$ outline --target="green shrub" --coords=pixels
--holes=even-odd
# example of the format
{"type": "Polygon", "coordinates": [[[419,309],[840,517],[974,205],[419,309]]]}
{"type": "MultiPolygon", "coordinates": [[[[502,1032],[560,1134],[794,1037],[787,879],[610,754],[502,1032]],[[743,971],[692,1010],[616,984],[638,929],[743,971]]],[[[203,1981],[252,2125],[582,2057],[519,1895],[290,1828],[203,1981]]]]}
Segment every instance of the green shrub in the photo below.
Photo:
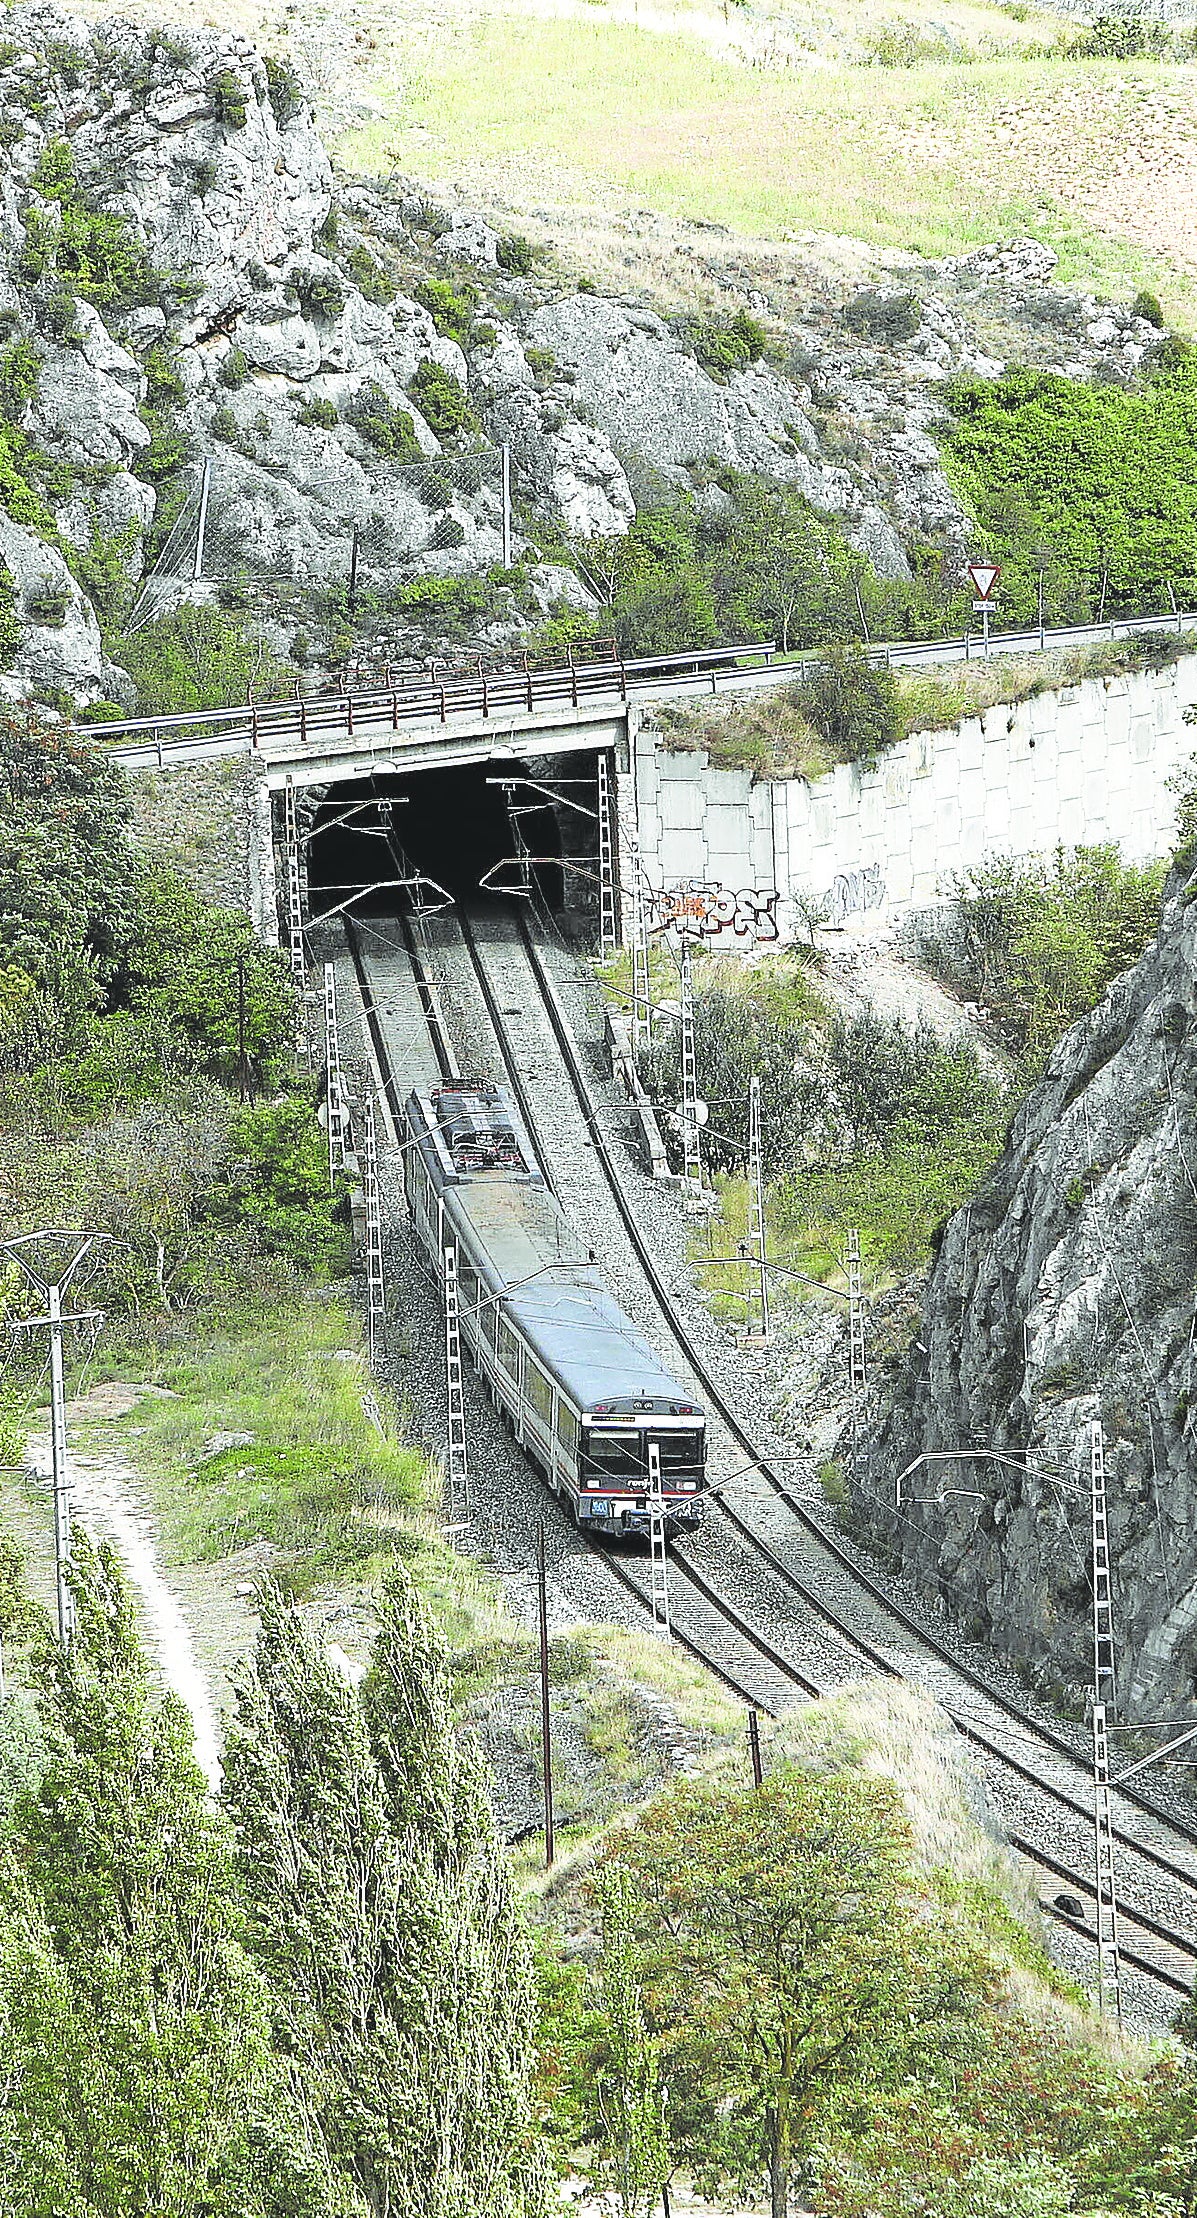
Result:
{"type": "Polygon", "coordinates": [[[457,548],[463,544],[466,536],[464,526],[455,518],[450,515],[445,515],[438,521],[429,544],[435,549],[442,550],[457,548]]]}
{"type": "Polygon", "coordinates": [[[65,621],[70,602],[70,595],[66,588],[52,578],[43,578],[25,590],[25,611],[33,623],[50,627],[60,627],[65,621]]]}
{"type": "Polygon", "coordinates": [[[746,310],[741,309],[731,318],[715,318],[683,327],[699,363],[718,382],[727,382],[728,378],[762,356],[767,342],[767,335],[762,325],[746,310]]]}
{"type": "Polygon", "coordinates": [[[395,460],[405,462],[419,460],[421,452],[415,433],[413,416],[390,399],[378,384],[369,380],[352,398],[346,410],[346,419],[359,434],[382,453],[395,460]]]}
{"type": "Polygon", "coordinates": [[[138,713],[176,713],[240,705],[253,696],[259,699],[277,698],[290,690],[293,672],[278,660],[237,614],[218,608],[188,605],[147,624],[129,638],[113,642],[113,658],[124,665],[138,688],[138,713]]]}
{"type": "Polygon", "coordinates": [[[408,388],[430,430],[439,438],[451,437],[475,422],[466,393],[458,380],[438,363],[427,359],[419,365],[408,388]]]}
{"type": "Polygon", "coordinates": [[[530,346],[525,348],[525,360],[538,381],[547,381],[551,379],[557,367],[556,358],[551,349],[530,346]]]}
{"type": "Polygon", "coordinates": [[[983,541],[1003,567],[1002,606],[1007,620],[1018,625],[1035,620],[1044,549],[1046,598],[1055,620],[1078,621],[1095,615],[1106,572],[1105,613],[1124,616],[1168,610],[1170,586],[1182,602],[1197,590],[1197,357],[1168,340],[1156,356],[1157,370],[1146,387],[1128,389],[1024,369],[1008,370],[999,380],[957,379],[946,390],[951,413],[942,435],[946,469],[958,492],[976,517],[983,541]]]}
{"type": "Polygon", "coordinates": [[[374,304],[387,306],[396,298],[398,288],[382,268],[374,256],[365,246],[358,244],[353,247],[348,257],[349,270],[363,297],[374,304]]]}
{"type": "MultiPolygon", "coordinates": [[[[297,412],[297,423],[310,428],[335,429],[339,421],[338,409],[332,401],[320,398],[312,398],[303,402],[297,412]]],[[[407,421],[410,427],[411,420],[408,416],[407,421]]]]}
{"type": "Polygon", "coordinates": [[[432,628],[443,628],[451,634],[492,616],[496,606],[495,589],[488,579],[428,575],[412,579],[399,586],[390,596],[388,605],[396,613],[417,618],[432,628]]]}
{"type": "Polygon", "coordinates": [[[5,349],[0,359],[0,412],[9,422],[16,424],[37,394],[39,370],[39,354],[30,338],[22,336],[5,349]]]}
{"type": "Polygon", "coordinates": [[[303,270],[294,279],[299,300],[305,314],[310,317],[330,321],[335,320],[343,311],[345,303],[345,289],[340,279],[333,270],[303,270]]]}
{"type": "Polygon", "coordinates": [[[81,333],[76,318],[76,303],[74,294],[60,287],[38,300],[35,311],[39,325],[49,337],[64,346],[78,346],[81,342],[81,333]]]}
{"type": "Polygon", "coordinates": [[[0,559],[0,668],[10,668],[15,659],[24,633],[19,613],[15,583],[6,565],[0,559]]]}
{"type": "Polygon", "coordinates": [[[887,667],[875,668],[860,647],[845,646],[827,651],[797,689],[797,702],[817,734],[844,760],[872,762],[881,751],[903,736],[904,722],[895,678],[887,667]]]}
{"type": "Polygon", "coordinates": [[[141,450],[134,465],[135,474],[153,483],[173,475],[189,458],[192,450],[190,439],[183,425],[168,410],[145,406],[141,416],[152,434],[148,448],[141,450]]]}
{"type": "Polygon", "coordinates": [[[190,171],[194,193],[200,198],[204,198],[214,185],[218,175],[218,163],[209,156],[200,156],[190,163],[190,171]]]}
{"type": "Polygon", "coordinates": [[[111,306],[132,307],[157,300],[162,284],[141,244],[123,216],[103,212],[78,186],[70,147],[65,140],[51,140],[43,151],[32,181],[44,198],[57,202],[61,221],[56,228],[34,208],[25,217],[25,243],[17,267],[28,283],[56,284],[102,309],[111,306]]]}
{"type": "Polygon", "coordinates": [[[226,68],[218,73],[208,87],[212,112],[217,123],[226,130],[233,131],[245,127],[248,119],[248,102],[246,92],[240,79],[234,71],[226,68]]]}
{"type": "Polygon", "coordinates": [[[884,292],[868,289],[856,295],[843,309],[843,319],[848,328],[887,345],[898,345],[913,337],[920,327],[922,312],[918,296],[909,292],[884,292]]]}
{"type": "Polygon", "coordinates": [[[1165,324],[1163,309],[1157,296],[1149,290],[1144,288],[1137,293],[1132,303],[1132,314],[1158,329],[1163,329],[1165,324]]]}
{"type": "Polygon", "coordinates": [[[539,250],[522,235],[508,235],[500,239],[497,249],[497,265],[509,275],[526,276],[531,272],[539,250]]]}
{"type": "Polygon", "coordinates": [[[428,312],[438,333],[454,340],[463,347],[467,344],[478,300],[477,289],[466,283],[456,289],[450,281],[428,278],[415,287],[415,298],[428,312]]]}
{"type": "Polygon", "coordinates": [[[227,444],[235,444],[239,434],[239,427],[233,411],[225,404],[214,410],[210,423],[210,430],[213,438],[227,444]]]}
{"type": "Polygon", "coordinates": [[[182,404],[187,396],[181,374],[178,354],[168,342],[159,342],[149,352],[143,362],[149,402],[156,407],[182,404]]]}
{"type": "Polygon", "coordinates": [[[1156,932],[1166,864],[1125,865],[1114,842],[1068,850],[1060,846],[1052,859],[1027,862],[995,857],[952,883],[961,925],[959,948],[928,951],[948,977],[992,1012],[1006,1038],[1034,1070],[1041,1067],[1065,1029],[1095,1005],[1110,983],[1137,961],[1156,932]]]}
{"type": "Polygon", "coordinates": [[[1084,58],[1124,60],[1159,56],[1166,50],[1168,34],[1163,25],[1145,20],[1139,13],[1118,11],[1098,15],[1086,30],[1073,39],[1069,47],[1070,54],[1084,58]]]}
{"type": "Polygon", "coordinates": [[[283,129],[304,111],[305,103],[301,83],[297,73],[288,62],[267,54],[264,59],[269,102],[279,129],[283,129]]]}
{"type": "Polygon", "coordinates": [[[329,1193],[327,1145],[310,1102],[293,1095],[245,1111],[234,1123],[229,1137],[233,1162],[222,1190],[213,1195],[208,1212],[220,1221],[251,1226],[267,1254],[282,1255],[311,1271],[328,1266],[345,1246],[344,1234],[333,1218],[340,1200],[329,1193]]]}
{"type": "Polygon", "coordinates": [[[247,382],[251,372],[251,367],[247,356],[242,348],[235,344],[226,356],[220,366],[219,377],[221,384],[231,390],[238,390],[247,382]]]}

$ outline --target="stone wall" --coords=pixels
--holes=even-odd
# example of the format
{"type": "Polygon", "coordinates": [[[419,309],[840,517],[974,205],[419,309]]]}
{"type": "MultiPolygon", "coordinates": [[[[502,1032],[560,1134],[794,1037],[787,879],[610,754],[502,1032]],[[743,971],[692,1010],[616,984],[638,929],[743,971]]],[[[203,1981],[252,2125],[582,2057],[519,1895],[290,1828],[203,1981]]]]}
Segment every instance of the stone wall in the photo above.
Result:
{"type": "Polygon", "coordinates": [[[221,905],[246,909],[263,938],[277,940],[269,830],[269,802],[258,766],[242,756],[214,762],[185,765],[160,771],[138,768],[128,772],[135,838],[152,854],[170,865],[198,892],[221,905]]]}
{"type": "Polygon", "coordinates": [[[1195,756],[1197,733],[1183,721],[1186,708],[1197,702],[1197,656],[1187,656],[1165,671],[1089,680],[1012,706],[998,705],[950,730],[913,734],[871,768],[844,764],[819,780],[754,781],[749,772],[713,768],[703,751],[666,752],[647,715],[634,733],[632,781],[621,781],[621,812],[634,806],[647,876],[657,886],[704,880],[726,890],[717,944],[748,945],[753,913],[773,913],[781,939],[801,936],[810,916],[853,935],[883,931],[942,898],[946,881],[996,850],[1025,858],[1064,844],[1117,840],[1128,859],[1156,858],[1168,849],[1175,832],[1176,797],[1169,780],[1195,756]]]}

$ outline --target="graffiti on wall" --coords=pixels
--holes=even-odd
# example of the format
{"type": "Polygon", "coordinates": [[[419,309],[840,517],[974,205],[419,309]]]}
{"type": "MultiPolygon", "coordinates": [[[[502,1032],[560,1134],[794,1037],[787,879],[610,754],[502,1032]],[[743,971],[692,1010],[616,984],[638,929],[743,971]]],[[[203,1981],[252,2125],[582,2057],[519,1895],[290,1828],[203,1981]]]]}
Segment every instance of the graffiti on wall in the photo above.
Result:
{"type": "Polygon", "coordinates": [[[725,934],[759,944],[775,942],[779,936],[776,912],[779,896],[776,889],[746,888],[734,891],[706,881],[690,880],[678,885],[653,890],[649,897],[649,923],[654,932],[677,927],[713,942],[725,934]]]}
{"type": "Polygon", "coordinates": [[[873,864],[857,870],[837,874],[822,904],[822,921],[830,925],[841,924],[848,915],[878,908],[884,904],[886,897],[885,882],[879,865],[873,864]]]}

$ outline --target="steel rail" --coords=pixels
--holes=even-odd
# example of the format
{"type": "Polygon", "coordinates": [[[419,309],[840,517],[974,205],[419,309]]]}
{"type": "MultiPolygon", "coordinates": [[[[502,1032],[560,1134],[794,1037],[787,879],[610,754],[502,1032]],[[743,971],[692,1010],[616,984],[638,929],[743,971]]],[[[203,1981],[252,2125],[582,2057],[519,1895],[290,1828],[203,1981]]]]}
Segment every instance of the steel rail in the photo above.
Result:
{"type": "MultiPolygon", "coordinates": [[[[673,1551],[671,1559],[673,1580],[680,1575],[755,1654],[806,1698],[818,1699],[836,1689],[822,1686],[776,1649],[729,1600],[710,1584],[696,1566],[673,1551]]],[[[512,1051],[504,1020],[468,921],[459,913],[457,922],[495,1034],[495,1040],[540,1159],[544,1153],[527,1087],[512,1051]]],[[[776,1716],[775,1706],[750,1686],[729,1657],[715,1655],[696,1632],[675,1623],[671,1629],[680,1646],[746,1704],[776,1716]]],[[[1011,1844],[1090,1901],[1094,1896],[1093,1883],[1073,1867],[1048,1856],[1017,1834],[1011,1844]]],[[[1197,1954],[1181,1935],[1124,1901],[1120,1906],[1127,1925],[1152,1936],[1180,1956],[1197,1954]]],[[[999,1761],[1075,1810],[1076,1804],[961,1719],[953,1719],[964,1736],[979,1742],[999,1761]]],[[[1192,1987],[1175,1974],[1124,1946],[1122,1953],[1126,1965],[1173,1993],[1187,1998],[1192,1987]]],[[[592,1551],[646,1612],[650,1606],[646,1589],[612,1551],[583,1536],[592,1551]]],[[[590,1135],[597,1142],[605,1138],[594,1129],[586,1112],[591,1108],[583,1079],[581,1095],[577,1089],[578,1071],[567,1027],[563,1044],[554,1022],[553,1027],[590,1135]]],[[[859,1638],[837,1622],[817,1596],[803,1594],[826,1622],[858,1648],[859,1638]]],[[[1050,1902],[1052,1917],[1091,1943],[1092,1930],[1050,1902]]],[[[787,1583],[801,1585],[763,1543],[758,1548],[770,1565],[787,1574],[787,1583]]],[[[375,1044],[393,1092],[389,1053],[380,1030],[375,1044]]],[[[649,1257],[655,1299],[668,1317],[672,1314],[649,1257]]],[[[1185,1881],[1186,1876],[1160,1856],[1158,1861],[1172,1879],[1185,1881]]],[[[530,955],[534,947],[521,912],[521,934],[530,955]]],[[[553,997],[541,994],[552,1017],[559,1015],[553,997]]],[[[889,1675],[901,1676],[886,1659],[877,1658],[889,1675]]],[[[535,960],[532,967],[539,986],[543,974],[535,960]]],[[[595,1147],[605,1167],[604,1146],[595,1147]]],[[[1128,1840],[1127,1845],[1142,1853],[1141,1845],[1128,1840]]],[[[1023,1724],[1035,1722],[1013,1712],[1023,1724]]],[[[621,1188],[616,1201],[627,1203],[621,1188]]],[[[627,1228],[628,1220],[621,1206],[620,1214],[627,1228]]],[[[410,959],[414,953],[409,939],[407,949],[410,959]]]]}
{"type": "MultiPolygon", "coordinates": [[[[516,919],[532,971],[597,1158],[628,1237],[668,1329],[736,1444],[796,1519],[916,1644],[949,1668],[1026,1733],[1074,1766],[1081,1762],[1077,1751],[1062,1737],[1011,1701],[910,1617],[795,1498],[753,1445],[680,1321],[626,1197],[572,1040],[526,919],[520,910],[516,919]]],[[[902,1678],[902,1671],[864,1636],[851,1628],[725,1501],[719,1505],[754,1553],[834,1631],[886,1676],[902,1678]]],[[[942,1705],[964,1736],[1059,1805],[1089,1822],[1088,1807],[1055,1782],[1040,1775],[946,1702],[942,1705]]],[[[1118,1844],[1186,1889],[1197,1887],[1197,1872],[1118,1828],[1118,1844]]],[[[1125,1800],[1190,1845],[1197,1833],[1145,1798],[1123,1790],[1125,1800]]],[[[1169,1942],[1183,1954],[1197,1955],[1180,1934],[1168,1933],[1169,1942]]],[[[1123,1911],[1133,1924],[1140,1915],[1126,1902],[1123,1911]]],[[[1082,1893],[1088,1883],[1072,1874],[1082,1893]]]]}
{"type": "MultiPolygon", "coordinates": [[[[806,1696],[816,1698],[824,1690],[770,1642],[727,1597],[720,1595],[695,1567],[674,1556],[673,1569],[725,1623],[753,1655],[806,1696]]],[[[545,1155],[527,1088],[508,1047],[501,1014],[463,918],[459,918],[463,942],[469,952],[499,1050],[540,1163],[545,1155]]],[[[350,919],[345,922],[375,1055],[388,1101],[398,1103],[398,1086],[378,1004],[369,976],[371,962],[378,960],[362,950],[350,919]]],[[[778,1706],[736,1675],[729,1659],[717,1657],[691,1632],[674,1623],[672,1631],[686,1651],[716,1675],[740,1699],[775,1716],[778,1706]]],[[[625,1564],[578,1527],[583,1542],[647,1611],[649,1604],[645,1589],[625,1564]]],[[[456,1059],[442,1025],[430,1016],[430,998],[420,991],[420,1001],[443,1076],[456,1076],[456,1059]]],[[[404,932],[404,947],[418,990],[425,975],[410,933],[404,932]]],[[[430,1285],[436,1285],[433,1273],[428,1273],[430,1285]]]]}

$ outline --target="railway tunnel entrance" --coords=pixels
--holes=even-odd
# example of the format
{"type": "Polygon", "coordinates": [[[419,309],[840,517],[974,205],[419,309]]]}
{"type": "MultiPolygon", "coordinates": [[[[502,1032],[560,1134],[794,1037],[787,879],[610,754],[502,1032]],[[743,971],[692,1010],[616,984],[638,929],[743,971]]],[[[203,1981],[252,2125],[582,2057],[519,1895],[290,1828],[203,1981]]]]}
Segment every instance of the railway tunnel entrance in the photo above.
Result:
{"type": "Polygon", "coordinates": [[[441,887],[459,905],[531,885],[572,935],[597,932],[597,757],[573,752],[566,756],[493,761],[336,784],[326,788],[310,823],[306,852],[309,914],[314,920],[339,906],[358,887],[377,887],[354,905],[357,914],[394,912],[401,895],[385,883],[412,870],[441,887]]]}

